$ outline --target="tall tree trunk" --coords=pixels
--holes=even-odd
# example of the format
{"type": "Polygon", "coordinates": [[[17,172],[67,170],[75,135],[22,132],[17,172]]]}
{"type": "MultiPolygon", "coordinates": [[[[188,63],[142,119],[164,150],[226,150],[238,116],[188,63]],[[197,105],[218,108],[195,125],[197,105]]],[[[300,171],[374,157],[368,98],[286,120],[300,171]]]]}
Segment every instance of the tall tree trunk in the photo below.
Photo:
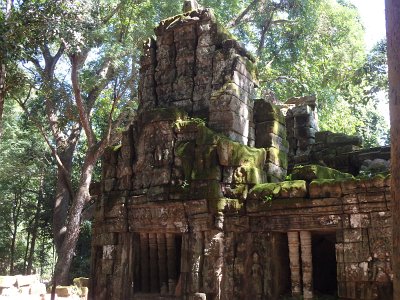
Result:
{"type": "Polygon", "coordinates": [[[20,222],[19,218],[20,216],[22,200],[19,192],[15,192],[14,195],[14,200],[12,212],[12,224],[13,226],[11,234],[12,234],[11,244],[10,255],[10,275],[14,275],[15,252],[16,248],[16,239],[18,230],[18,226],[20,222]]]}
{"type": "Polygon", "coordinates": [[[31,231],[32,231],[32,236],[30,245],[29,254],[27,261],[27,265],[26,274],[28,275],[32,274],[33,269],[33,265],[34,255],[39,226],[40,214],[41,207],[43,200],[43,192],[44,180],[43,176],[42,176],[38,193],[36,208],[35,214],[31,231]]]}
{"type": "Polygon", "coordinates": [[[15,226],[13,229],[11,242],[10,257],[10,272],[9,270],[10,275],[14,275],[14,271],[15,255],[15,249],[16,241],[17,229],[15,226]]]}
{"type": "MultiPolygon", "coordinates": [[[[66,231],[66,227],[65,227],[68,214],[68,208],[71,201],[71,192],[69,189],[69,182],[71,182],[71,178],[65,174],[66,173],[59,166],[57,172],[56,194],[54,203],[53,218],[53,235],[57,254],[59,253],[66,231]]],[[[65,168],[70,174],[72,169],[73,152],[68,155],[60,155],[65,168]]]]}
{"type": "Polygon", "coordinates": [[[27,236],[26,240],[26,244],[24,258],[24,265],[23,272],[25,276],[27,274],[28,256],[30,241],[30,236],[31,232],[30,229],[32,222],[30,221],[28,225],[27,236]]]}
{"type": "Polygon", "coordinates": [[[394,300],[400,300],[400,0],[385,0],[386,23],[387,39],[388,72],[389,78],[389,103],[390,113],[391,135],[391,190],[393,233],[392,232],[393,249],[392,258],[394,278],[393,279],[393,290],[394,300]]]}
{"type": "Polygon", "coordinates": [[[44,273],[44,268],[46,261],[45,257],[46,255],[46,249],[45,247],[46,239],[43,234],[41,237],[40,253],[39,257],[40,265],[40,278],[42,278],[44,273]]]}
{"type": "Polygon", "coordinates": [[[73,257],[75,247],[79,236],[81,219],[81,213],[84,207],[90,200],[90,195],[89,190],[93,172],[97,160],[100,155],[96,150],[92,151],[89,150],[88,152],[83,166],[78,188],[69,211],[69,217],[66,226],[66,232],[58,257],[54,272],[53,281],[53,288],[57,285],[64,284],[62,285],[68,284],[68,277],[69,271],[73,257]]]}

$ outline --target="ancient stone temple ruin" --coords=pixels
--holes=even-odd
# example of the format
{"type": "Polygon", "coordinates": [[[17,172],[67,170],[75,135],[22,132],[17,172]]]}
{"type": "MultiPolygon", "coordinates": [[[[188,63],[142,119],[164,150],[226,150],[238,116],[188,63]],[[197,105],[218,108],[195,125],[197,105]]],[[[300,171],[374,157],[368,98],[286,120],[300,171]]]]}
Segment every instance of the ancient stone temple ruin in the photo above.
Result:
{"type": "Polygon", "coordinates": [[[96,206],[92,248],[92,281],[90,290],[93,299],[281,299],[292,296],[302,296],[306,300],[322,294],[334,295],[342,299],[389,299],[391,291],[391,226],[389,178],[383,175],[356,177],[361,171],[367,175],[387,161],[389,150],[384,148],[362,150],[360,138],[327,132],[318,132],[317,107],[314,97],[292,98],[279,108],[266,99],[255,99],[254,90],[257,86],[253,57],[218,24],[211,10],[199,8],[161,22],[155,30],[156,39],[150,39],[145,45],[141,62],[140,103],[137,117],[128,131],[124,133],[121,145],[108,150],[103,160],[102,195],[96,206]]]}

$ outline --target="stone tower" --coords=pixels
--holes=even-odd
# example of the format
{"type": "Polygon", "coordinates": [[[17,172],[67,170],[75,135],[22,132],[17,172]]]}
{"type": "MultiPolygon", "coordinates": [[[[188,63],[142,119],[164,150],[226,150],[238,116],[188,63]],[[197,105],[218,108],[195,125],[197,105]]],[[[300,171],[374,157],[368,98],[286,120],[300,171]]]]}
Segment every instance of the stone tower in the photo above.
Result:
{"type": "MultiPolygon", "coordinates": [[[[108,149],[103,158],[102,173],[102,192],[96,205],[92,244],[92,282],[89,290],[94,300],[157,299],[230,299],[279,299],[283,294],[303,295],[304,299],[312,299],[314,283],[316,289],[331,288],[345,299],[379,299],[390,287],[389,239],[390,217],[388,210],[388,181],[385,177],[362,181],[349,174],[318,166],[296,167],[289,182],[285,180],[288,163],[288,152],[297,157],[325,147],[314,132],[312,115],[305,114],[302,107],[294,109],[285,118],[278,107],[263,99],[253,100],[256,83],[254,61],[251,55],[219,25],[210,9],[197,8],[195,1],[185,1],[184,13],[161,22],[155,30],[156,39],[149,39],[145,44],[141,61],[138,114],[131,127],[123,135],[121,145],[108,149]],[[330,270],[330,276],[317,276],[315,282],[312,274],[324,271],[313,263],[314,259],[330,270]],[[305,134],[301,124],[307,124],[305,134]],[[291,127],[287,131],[286,120],[291,127]]],[[[332,143],[327,143],[330,151],[335,150],[332,143]]]]}

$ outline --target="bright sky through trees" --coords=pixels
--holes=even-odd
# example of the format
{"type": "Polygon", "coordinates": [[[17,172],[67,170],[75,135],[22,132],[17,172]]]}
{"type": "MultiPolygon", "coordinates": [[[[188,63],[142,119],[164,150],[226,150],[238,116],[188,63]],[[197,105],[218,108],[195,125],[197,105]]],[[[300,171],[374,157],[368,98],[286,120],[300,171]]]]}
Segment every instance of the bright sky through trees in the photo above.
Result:
{"type": "Polygon", "coordinates": [[[375,43],[385,37],[385,19],[384,4],[384,0],[351,0],[352,3],[358,8],[361,18],[363,24],[364,24],[366,32],[365,38],[366,46],[369,51],[375,43]]]}
{"type": "MultiPolygon", "coordinates": [[[[385,11],[384,0],[350,0],[358,9],[361,17],[362,22],[365,27],[365,41],[367,49],[371,50],[375,43],[385,38],[386,34],[385,21],[385,11]]],[[[382,92],[382,100],[378,106],[378,108],[381,113],[385,118],[386,121],[389,125],[389,109],[387,100],[382,92]]]]}

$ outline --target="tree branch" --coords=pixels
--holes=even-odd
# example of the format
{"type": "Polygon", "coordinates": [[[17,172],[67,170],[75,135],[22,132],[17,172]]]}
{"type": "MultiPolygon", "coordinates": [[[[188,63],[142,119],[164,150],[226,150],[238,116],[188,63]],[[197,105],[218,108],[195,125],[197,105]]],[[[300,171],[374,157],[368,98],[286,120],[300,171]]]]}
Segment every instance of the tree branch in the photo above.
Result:
{"type": "Polygon", "coordinates": [[[279,19],[271,21],[271,25],[277,25],[281,24],[288,23],[292,24],[297,22],[297,20],[292,20],[282,19],[279,19]]]}
{"type": "Polygon", "coordinates": [[[231,28],[238,26],[241,22],[242,20],[249,12],[259,1],[260,0],[253,0],[239,15],[236,19],[228,23],[228,27],[231,28]]]}
{"type": "Polygon", "coordinates": [[[101,20],[101,22],[103,25],[108,23],[111,18],[120,10],[122,6],[125,1],[121,1],[106,17],[101,20]]]}
{"type": "Polygon", "coordinates": [[[260,56],[261,54],[262,49],[264,46],[265,40],[265,36],[271,25],[271,24],[276,8],[273,8],[270,13],[270,15],[265,21],[263,25],[260,39],[257,51],[257,55],[260,56]]]}
{"type": "Polygon", "coordinates": [[[17,102],[24,111],[28,117],[34,124],[36,126],[40,133],[43,137],[46,143],[50,149],[52,154],[56,161],[58,166],[62,171],[65,177],[67,183],[67,187],[72,198],[73,196],[74,198],[74,194],[71,182],[67,179],[70,178],[70,174],[66,168],[65,167],[61,159],[58,154],[56,149],[52,144],[49,139],[44,129],[40,123],[36,118],[31,115],[26,106],[25,103],[24,103],[17,99],[17,102]]]}
{"type": "Polygon", "coordinates": [[[51,80],[54,74],[55,67],[58,61],[63,53],[65,49],[64,43],[61,43],[57,52],[54,56],[52,56],[48,47],[47,43],[44,43],[43,48],[42,46],[43,56],[45,60],[45,73],[49,78],[49,80],[51,80]]]}
{"type": "Polygon", "coordinates": [[[78,69],[81,64],[79,53],[70,55],[70,59],[72,67],[71,70],[71,80],[74,94],[76,103],[78,109],[80,122],[85,132],[88,141],[89,147],[93,146],[95,143],[95,136],[93,132],[92,128],[90,124],[89,115],[88,115],[84,104],[82,98],[79,81],[78,69]]]}
{"type": "Polygon", "coordinates": [[[110,63],[111,58],[109,56],[104,62],[101,67],[96,73],[98,75],[102,75],[100,74],[105,73],[105,75],[102,80],[99,80],[95,86],[90,90],[87,97],[87,102],[86,100],[88,112],[90,112],[92,109],[96,100],[99,96],[104,88],[107,86],[111,79],[114,73],[114,71],[110,63]]]}

